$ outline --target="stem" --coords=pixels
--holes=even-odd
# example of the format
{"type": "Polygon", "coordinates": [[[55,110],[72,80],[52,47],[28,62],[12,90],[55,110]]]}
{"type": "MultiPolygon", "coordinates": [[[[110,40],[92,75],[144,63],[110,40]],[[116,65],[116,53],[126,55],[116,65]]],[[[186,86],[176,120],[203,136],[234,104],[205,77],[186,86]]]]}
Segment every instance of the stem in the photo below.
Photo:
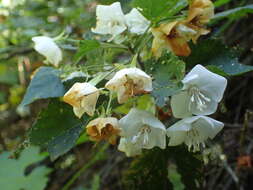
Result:
{"type": "Polygon", "coordinates": [[[110,91],[109,101],[107,105],[106,112],[106,116],[108,116],[110,111],[110,109],[112,98],[112,94],[110,91]]]}
{"type": "Polygon", "coordinates": [[[94,159],[89,160],[87,164],[86,164],[75,173],[70,180],[66,183],[62,189],[63,190],[68,190],[70,187],[82,174],[84,172],[91,166],[96,162],[101,159],[101,157],[104,152],[109,145],[107,144],[109,143],[107,143],[103,145],[101,149],[99,149],[99,150],[96,154],[91,157],[94,159]]]}

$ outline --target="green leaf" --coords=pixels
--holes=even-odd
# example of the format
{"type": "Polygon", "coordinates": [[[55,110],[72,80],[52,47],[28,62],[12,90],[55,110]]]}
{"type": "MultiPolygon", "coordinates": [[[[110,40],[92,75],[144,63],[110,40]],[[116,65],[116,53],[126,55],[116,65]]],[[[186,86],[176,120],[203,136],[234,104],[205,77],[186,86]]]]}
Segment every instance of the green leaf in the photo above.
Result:
{"type": "MultiPolygon", "coordinates": [[[[175,0],[134,0],[133,2],[133,6],[141,9],[142,14],[149,20],[154,22],[158,21],[162,18],[166,17],[167,16],[171,16],[169,11],[177,5],[178,7],[182,6],[178,3],[185,0],[179,0],[181,1],[175,0]]],[[[171,14],[175,14],[177,9],[176,8],[175,10],[171,12],[171,14]]],[[[178,9],[179,10],[181,9],[178,9]]]]}
{"type": "Polygon", "coordinates": [[[181,80],[183,79],[185,72],[185,63],[177,58],[177,57],[171,54],[165,54],[159,59],[150,61],[151,63],[152,64],[147,66],[152,69],[151,73],[152,73],[154,79],[153,83],[153,87],[152,96],[156,99],[156,103],[159,107],[163,107],[166,103],[168,97],[173,95],[177,93],[181,90],[182,86],[181,80]]]}
{"type": "Polygon", "coordinates": [[[39,148],[31,146],[32,147],[26,148],[28,149],[23,150],[18,159],[11,159],[9,158],[11,154],[10,152],[3,152],[0,157],[0,165],[5,168],[0,170],[0,185],[1,189],[8,190],[19,190],[23,189],[28,190],[43,190],[46,186],[48,180],[49,179],[45,176],[48,175],[51,171],[52,170],[44,166],[38,166],[31,171],[31,172],[26,175],[25,172],[26,168],[32,164],[41,161],[46,157],[39,153],[40,152],[39,148]]]}
{"type": "Polygon", "coordinates": [[[125,189],[137,190],[156,189],[172,189],[172,185],[169,181],[167,175],[168,177],[168,157],[165,151],[158,148],[154,148],[145,152],[141,155],[132,161],[132,162],[129,168],[124,174],[123,182],[125,186],[124,190],[125,189]]]}
{"type": "Polygon", "coordinates": [[[232,0],[216,0],[214,3],[215,7],[219,7],[226,4],[230,2],[232,0]]]}
{"type": "Polygon", "coordinates": [[[217,71],[216,72],[223,75],[225,74],[228,76],[233,76],[242,74],[251,71],[253,71],[253,66],[246,65],[240,64],[236,53],[235,50],[230,49],[224,45],[218,40],[214,40],[210,39],[208,40],[199,41],[197,45],[193,45],[192,48],[192,52],[190,56],[185,59],[185,60],[187,64],[193,66],[197,64],[200,64],[209,68],[210,68],[217,71]]]}
{"type": "Polygon", "coordinates": [[[241,7],[239,7],[232,9],[216,14],[215,15],[212,20],[217,20],[222,19],[228,17],[232,19],[238,19],[250,13],[253,13],[253,4],[249,5],[248,5],[241,7]]]}
{"type": "Polygon", "coordinates": [[[99,48],[100,47],[100,43],[96,40],[82,40],[79,45],[79,48],[77,53],[75,54],[74,59],[74,60],[76,63],[80,61],[85,55],[86,54],[89,52],[99,48]]]}
{"type": "Polygon", "coordinates": [[[83,129],[82,128],[86,123],[86,121],[82,122],[76,117],[73,113],[72,107],[65,103],[59,101],[53,100],[55,101],[51,101],[47,108],[41,111],[37,120],[32,127],[29,133],[29,139],[32,144],[47,148],[50,154],[51,159],[53,160],[70,150],[75,144],[80,134],[83,129]]]}
{"type": "Polygon", "coordinates": [[[184,147],[186,146],[178,146],[174,147],[168,147],[166,150],[168,155],[175,163],[177,167],[177,170],[181,176],[181,180],[186,188],[190,190],[195,189],[200,189],[199,185],[202,183],[203,177],[203,164],[201,160],[196,157],[199,156],[195,153],[190,152],[184,147]]]}
{"type": "Polygon", "coordinates": [[[60,71],[51,67],[40,67],[38,71],[36,73],[29,85],[25,95],[21,104],[23,106],[27,105],[39,99],[44,99],[49,98],[60,97],[64,95],[65,91],[64,87],[60,79],[59,74],[60,76],[60,71]]]}

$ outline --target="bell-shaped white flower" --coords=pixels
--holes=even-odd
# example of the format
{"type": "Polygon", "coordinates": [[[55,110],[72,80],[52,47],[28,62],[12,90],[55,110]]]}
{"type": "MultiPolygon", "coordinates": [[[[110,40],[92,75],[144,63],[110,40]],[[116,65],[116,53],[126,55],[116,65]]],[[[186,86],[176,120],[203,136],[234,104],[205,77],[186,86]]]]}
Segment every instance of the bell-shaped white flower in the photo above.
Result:
{"type": "Polygon", "coordinates": [[[62,54],[61,50],[57,45],[52,38],[44,36],[36,36],[38,37],[33,37],[32,40],[35,44],[34,49],[39,53],[46,57],[47,61],[52,64],[56,66],[58,66],[59,63],[62,59],[62,54]]]}
{"type": "Polygon", "coordinates": [[[142,34],[146,31],[150,24],[150,20],[149,22],[136,8],[133,8],[129,13],[125,15],[126,21],[126,23],[130,32],[138,35],[142,34]]]}
{"type": "Polygon", "coordinates": [[[152,91],[152,81],[151,77],[141,70],[137,68],[127,68],[119,71],[115,74],[113,78],[106,83],[105,87],[110,90],[116,92],[117,92],[118,100],[119,103],[123,103],[127,101],[130,97],[132,97],[136,95],[148,93],[148,92],[152,91]]]}
{"type": "Polygon", "coordinates": [[[121,133],[120,135],[125,138],[126,138],[127,143],[131,143],[135,146],[140,148],[141,149],[150,149],[156,146],[160,147],[160,148],[164,149],[166,145],[166,129],[162,122],[159,121],[154,115],[149,112],[133,108],[130,111],[127,115],[120,119],[119,123],[120,129],[121,127],[121,133]]]}
{"type": "Polygon", "coordinates": [[[99,91],[96,87],[89,83],[78,83],[78,82],[74,84],[66,93],[63,98],[64,102],[65,102],[73,106],[73,110],[76,116],[80,118],[86,112],[88,115],[93,116],[94,114],[96,103],[99,96],[99,91]]]}
{"type": "Polygon", "coordinates": [[[120,140],[120,142],[118,146],[118,150],[124,152],[126,155],[127,156],[129,157],[136,156],[142,153],[142,149],[134,144],[130,141],[129,141],[125,138],[123,136],[120,140]]]}
{"type": "Polygon", "coordinates": [[[96,13],[97,19],[96,28],[91,28],[92,32],[99,34],[105,35],[107,34],[112,35],[112,39],[126,30],[127,28],[124,14],[121,8],[121,6],[119,2],[116,2],[112,4],[107,6],[108,5],[98,5],[96,9],[96,13]]]}
{"type": "Polygon", "coordinates": [[[172,110],[174,117],[179,118],[183,118],[193,115],[191,114],[198,115],[208,115],[214,113],[217,109],[218,104],[221,100],[223,96],[225,89],[227,85],[227,80],[223,77],[209,71],[204,67],[200,65],[196,65],[186,76],[182,81],[184,85],[183,90],[178,94],[172,96],[171,103],[172,110]]]}
{"type": "Polygon", "coordinates": [[[206,147],[205,146],[205,142],[208,138],[213,139],[222,129],[224,125],[223,123],[208,117],[204,116],[194,116],[192,117],[186,118],[181,120],[173,125],[167,129],[167,135],[170,139],[169,140],[169,146],[176,146],[181,144],[184,143],[188,146],[189,152],[191,149],[195,152],[200,150],[200,146],[206,147]]]}

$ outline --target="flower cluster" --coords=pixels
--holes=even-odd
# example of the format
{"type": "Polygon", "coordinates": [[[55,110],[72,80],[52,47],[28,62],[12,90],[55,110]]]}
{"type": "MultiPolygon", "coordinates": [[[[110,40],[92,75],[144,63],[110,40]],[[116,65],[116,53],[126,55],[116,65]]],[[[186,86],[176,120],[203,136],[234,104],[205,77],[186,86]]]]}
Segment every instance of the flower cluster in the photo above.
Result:
{"type": "MultiPolygon", "coordinates": [[[[172,96],[170,103],[173,116],[181,120],[169,127],[164,125],[155,115],[147,111],[137,109],[133,106],[127,114],[119,120],[110,113],[106,113],[95,119],[90,121],[86,127],[86,131],[92,141],[98,142],[102,140],[106,140],[112,144],[117,144],[117,136],[120,136],[120,141],[118,147],[119,150],[125,152],[127,156],[134,156],[139,154],[145,149],[152,149],[153,147],[166,148],[166,137],[168,137],[168,146],[176,146],[185,143],[188,147],[189,151],[200,151],[208,139],[212,139],[224,128],[222,123],[206,116],[214,113],[217,109],[218,105],[222,98],[228,81],[223,77],[208,70],[201,65],[197,65],[182,79],[183,87],[180,92],[172,96]]],[[[110,41],[121,35],[127,30],[131,33],[140,35],[150,31],[154,37],[152,47],[153,54],[157,57],[161,56],[163,50],[167,49],[179,56],[188,56],[191,52],[188,43],[191,40],[195,43],[200,36],[210,32],[204,26],[212,17],[214,13],[214,6],[210,0],[192,0],[190,4],[187,17],[183,19],[161,24],[148,30],[150,23],[136,8],[132,9],[128,14],[124,15],[119,2],[114,3],[110,5],[98,5],[96,10],[97,22],[96,27],[91,29],[94,33],[111,36],[110,41]]],[[[119,104],[123,104],[135,96],[153,92],[152,83],[152,77],[140,69],[132,65],[131,66],[120,70],[105,84],[103,89],[109,90],[111,95],[117,94],[117,99],[119,104]]],[[[94,116],[96,111],[96,105],[102,90],[97,87],[93,80],[82,83],[76,83],[64,94],[63,101],[71,105],[74,113],[80,119],[85,113],[90,116],[94,116]]],[[[33,38],[36,50],[47,58],[47,61],[57,66],[62,59],[61,51],[53,39],[43,36],[33,38]]]]}
{"type": "Polygon", "coordinates": [[[97,22],[96,28],[92,28],[92,32],[99,34],[106,35],[108,35],[107,34],[112,36],[109,41],[113,40],[115,37],[123,33],[127,29],[132,33],[139,35],[144,33],[148,28],[150,24],[150,22],[135,8],[132,9],[128,14],[124,15],[119,2],[116,2],[108,6],[106,5],[98,5],[96,10],[97,22]]]}

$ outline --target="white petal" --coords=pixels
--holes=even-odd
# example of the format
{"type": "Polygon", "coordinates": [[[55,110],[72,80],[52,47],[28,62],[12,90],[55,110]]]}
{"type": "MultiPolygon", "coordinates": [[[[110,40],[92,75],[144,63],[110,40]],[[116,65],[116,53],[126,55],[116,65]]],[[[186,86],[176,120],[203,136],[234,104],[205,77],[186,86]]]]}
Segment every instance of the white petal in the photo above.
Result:
{"type": "Polygon", "coordinates": [[[178,94],[172,96],[171,101],[171,105],[173,116],[177,118],[183,118],[191,116],[192,114],[189,109],[190,98],[187,92],[185,91],[183,91],[178,94]]]}
{"type": "Polygon", "coordinates": [[[130,13],[129,13],[125,15],[127,26],[128,26],[131,33],[135,33],[139,35],[144,33],[146,31],[150,24],[150,20],[149,22],[136,8],[133,8],[130,13]]]}
{"type": "Polygon", "coordinates": [[[182,82],[187,86],[192,85],[196,85],[202,92],[206,93],[209,97],[217,102],[218,102],[222,99],[225,89],[227,85],[227,79],[221,76],[211,72],[204,67],[200,65],[196,65],[186,76],[182,82]],[[194,79],[193,77],[194,75],[194,79]]]}
{"type": "Polygon", "coordinates": [[[218,106],[218,102],[217,102],[212,99],[210,99],[210,102],[206,102],[206,108],[203,108],[203,110],[199,110],[196,105],[197,104],[192,104],[191,108],[190,110],[192,114],[197,115],[208,115],[212,114],[216,112],[218,106]]]}
{"type": "Polygon", "coordinates": [[[60,49],[57,45],[53,40],[54,39],[44,36],[36,36],[38,37],[33,37],[32,39],[35,43],[34,49],[39,53],[45,56],[50,63],[54,65],[58,66],[59,63],[62,59],[62,53],[60,49]]]}
{"type": "MultiPolygon", "coordinates": [[[[147,144],[143,145],[139,145],[143,148],[145,148],[149,149],[155,147],[153,146],[157,146],[161,148],[165,148],[166,142],[166,129],[164,125],[152,114],[151,113],[133,108],[133,109],[129,110],[131,111],[119,121],[119,125],[122,130],[122,134],[121,135],[126,138],[130,141],[133,137],[137,135],[143,127],[150,127],[150,131],[148,134],[148,140],[147,144]]],[[[143,143],[143,136],[142,134],[139,141],[143,143]]]]}
{"type": "Polygon", "coordinates": [[[149,138],[149,142],[147,147],[145,147],[143,148],[150,149],[156,146],[162,148],[160,149],[165,149],[166,145],[166,131],[164,127],[164,129],[160,129],[159,128],[151,130],[151,132],[149,138]]]}
{"type": "Polygon", "coordinates": [[[114,37],[120,34],[124,31],[126,30],[125,18],[119,2],[116,2],[110,5],[98,5],[96,9],[97,22],[96,27],[95,29],[92,29],[92,32],[100,34],[110,34],[114,37]]]}
{"type": "Polygon", "coordinates": [[[208,134],[209,138],[213,139],[219,132],[223,129],[224,125],[222,122],[215,120],[209,117],[203,116],[201,117],[206,120],[206,123],[207,121],[210,125],[210,129],[211,129],[208,134]]]}
{"type": "Polygon", "coordinates": [[[85,112],[85,108],[81,107],[73,107],[73,111],[75,115],[79,118],[83,117],[82,116],[85,112]]]}
{"type": "Polygon", "coordinates": [[[135,156],[141,154],[142,152],[141,148],[140,148],[137,146],[136,146],[130,142],[126,140],[128,139],[125,138],[121,138],[120,141],[118,148],[118,150],[123,151],[121,152],[125,152],[125,153],[128,157],[133,156],[135,156]]]}
{"type": "Polygon", "coordinates": [[[175,146],[179,145],[183,143],[187,134],[187,130],[188,132],[191,128],[191,126],[186,123],[185,124],[182,120],[178,122],[173,125],[167,129],[167,135],[169,138],[169,144],[167,145],[171,146],[175,146]]]}

